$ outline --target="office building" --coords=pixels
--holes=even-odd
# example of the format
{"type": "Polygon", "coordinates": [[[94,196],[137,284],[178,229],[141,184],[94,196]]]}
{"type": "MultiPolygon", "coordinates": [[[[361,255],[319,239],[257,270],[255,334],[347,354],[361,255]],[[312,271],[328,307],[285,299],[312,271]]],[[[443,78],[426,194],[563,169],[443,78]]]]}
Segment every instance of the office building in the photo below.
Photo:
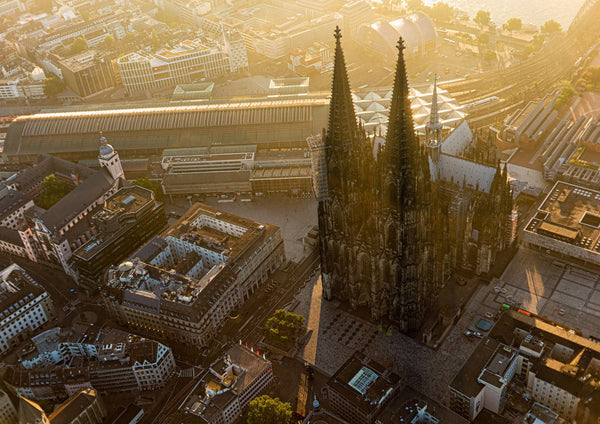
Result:
{"type": "Polygon", "coordinates": [[[101,289],[105,306],[110,315],[120,323],[128,326],[138,332],[199,347],[208,345],[210,340],[219,330],[233,309],[241,305],[260,284],[285,261],[285,257],[280,229],[272,225],[259,223],[200,204],[195,204],[177,222],[133,255],[132,259],[109,269],[106,283],[101,289]]]}
{"type": "Polygon", "coordinates": [[[61,71],[63,80],[67,87],[83,98],[93,95],[115,86],[112,63],[110,57],[103,55],[94,49],[82,52],[70,57],[58,60],[57,64],[61,71]]]}
{"type": "Polygon", "coordinates": [[[545,251],[549,251],[561,257],[576,259],[586,263],[600,264],[600,191],[564,182],[558,181],[540,205],[537,212],[531,219],[522,234],[522,240],[529,246],[545,251]]]}
{"type": "Polygon", "coordinates": [[[124,87],[130,94],[141,93],[174,87],[179,84],[194,83],[247,69],[248,65],[245,45],[238,36],[233,33],[223,37],[225,41],[221,44],[217,43],[207,44],[201,40],[186,40],[173,49],[159,51],[153,54],[143,53],[131,53],[120,58],[116,61],[124,87]]]}
{"type": "Polygon", "coordinates": [[[95,287],[99,284],[103,274],[110,265],[117,264],[166,226],[167,222],[163,204],[156,201],[152,191],[138,186],[123,187],[106,199],[103,207],[90,214],[89,220],[93,229],[94,235],[89,241],[82,245],[73,252],[73,266],[77,273],[81,283],[85,282],[95,287]]]}

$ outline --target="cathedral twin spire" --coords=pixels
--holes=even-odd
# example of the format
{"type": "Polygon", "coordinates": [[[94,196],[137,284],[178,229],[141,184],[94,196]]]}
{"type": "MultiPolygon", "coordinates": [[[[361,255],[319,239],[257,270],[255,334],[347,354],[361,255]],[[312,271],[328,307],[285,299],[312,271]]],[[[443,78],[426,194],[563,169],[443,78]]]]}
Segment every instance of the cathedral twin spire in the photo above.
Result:
{"type": "MultiPolygon", "coordinates": [[[[385,168],[393,173],[396,178],[402,178],[403,174],[414,176],[414,168],[418,165],[420,148],[418,139],[414,131],[406,70],[403,52],[406,47],[401,37],[397,45],[399,52],[396,70],[384,155],[385,168]]],[[[327,135],[327,144],[329,148],[338,149],[345,154],[337,159],[346,160],[357,159],[346,156],[352,152],[362,151],[355,143],[361,143],[360,130],[356,119],[345,62],[340,40],[342,36],[338,26],[334,33],[336,41],[332,88],[329,116],[329,125],[327,135]]]]}
{"type": "Polygon", "coordinates": [[[346,68],[344,56],[340,40],[342,36],[339,27],[336,27],[335,34],[336,42],[333,79],[332,88],[332,95],[330,105],[328,135],[331,143],[337,147],[341,147],[344,151],[348,151],[352,145],[353,141],[357,139],[358,131],[358,127],[350,90],[350,86],[346,68]]]}

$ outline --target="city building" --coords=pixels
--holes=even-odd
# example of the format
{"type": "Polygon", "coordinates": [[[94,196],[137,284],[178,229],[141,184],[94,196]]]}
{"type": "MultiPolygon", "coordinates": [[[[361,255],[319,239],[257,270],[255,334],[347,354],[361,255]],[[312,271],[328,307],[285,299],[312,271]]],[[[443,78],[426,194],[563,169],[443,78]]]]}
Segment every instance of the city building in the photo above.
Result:
{"type": "Polygon", "coordinates": [[[17,13],[26,11],[25,4],[20,0],[4,0],[0,5],[0,16],[9,16],[17,13]]]}
{"type": "Polygon", "coordinates": [[[487,336],[485,336],[449,385],[450,392],[449,407],[466,418],[473,420],[485,409],[495,412],[502,412],[506,404],[507,388],[516,375],[524,383],[526,395],[542,406],[532,407],[529,416],[539,416],[538,420],[524,422],[553,422],[552,417],[555,413],[565,420],[594,424],[600,416],[600,344],[581,336],[574,330],[525,311],[509,309],[505,311],[487,336]]]}
{"type": "Polygon", "coordinates": [[[394,396],[401,386],[400,377],[390,371],[380,364],[373,361],[360,352],[355,352],[353,356],[329,379],[324,389],[332,412],[352,424],[377,424],[377,416],[386,406],[390,399],[394,396]]]}
{"type": "Polygon", "coordinates": [[[559,422],[559,415],[551,409],[535,401],[532,406],[523,420],[523,424],[554,424],[559,422]]]}
{"type": "Polygon", "coordinates": [[[23,41],[26,47],[35,51],[47,51],[53,47],[62,44],[68,45],[70,42],[78,37],[83,37],[86,41],[89,47],[92,48],[101,43],[108,34],[111,34],[115,40],[121,40],[126,36],[127,20],[131,17],[131,13],[119,10],[108,12],[89,20],[83,20],[79,19],[63,21],[61,24],[34,34],[23,41]],[[100,31],[100,36],[97,36],[100,31]]]}
{"type": "Polygon", "coordinates": [[[91,49],[67,58],[61,58],[56,62],[61,71],[62,78],[68,88],[75,92],[79,96],[84,98],[111,88],[115,86],[112,62],[110,57],[102,55],[98,51],[91,49]]]}
{"type": "Polygon", "coordinates": [[[38,356],[17,365],[7,366],[4,378],[7,387],[14,393],[33,400],[46,399],[52,400],[68,398],[83,389],[95,389],[99,394],[155,390],[165,386],[176,365],[171,349],[161,343],[132,334],[106,327],[99,329],[90,326],[83,334],[73,333],[73,329],[64,329],[58,332],[53,332],[41,342],[39,336],[36,344],[38,356]]]}
{"type": "Polygon", "coordinates": [[[196,203],[174,224],[133,255],[131,260],[109,269],[107,281],[101,290],[107,312],[120,323],[128,326],[138,332],[198,347],[207,346],[212,337],[217,333],[233,309],[240,306],[261,283],[285,261],[285,257],[280,229],[272,225],[259,223],[196,203]]]}
{"type": "MultiPolygon", "coordinates": [[[[274,60],[278,60],[287,56],[292,49],[299,48],[303,49],[316,42],[322,41],[322,34],[330,30],[333,25],[343,26],[343,16],[333,10],[328,10],[325,14],[316,11],[310,7],[305,7],[298,2],[291,3],[289,2],[275,1],[268,3],[259,3],[250,8],[231,8],[203,16],[200,21],[202,29],[209,32],[218,33],[223,28],[238,31],[249,50],[265,56],[274,60]]],[[[320,8],[325,4],[322,2],[312,2],[320,8]]]]}
{"type": "Polygon", "coordinates": [[[111,265],[119,263],[154,235],[165,227],[167,222],[163,204],[156,201],[152,191],[138,186],[123,187],[106,199],[103,207],[94,212],[90,213],[89,219],[94,235],[90,240],[83,244],[73,252],[73,266],[77,273],[81,283],[85,282],[89,284],[95,289],[107,268],[111,265]]]}
{"type": "Polygon", "coordinates": [[[57,407],[48,417],[50,424],[102,424],[107,414],[106,409],[99,395],[96,390],[89,388],[78,391],[65,402],[57,407]]]}
{"type": "Polygon", "coordinates": [[[305,48],[296,48],[290,50],[289,55],[286,59],[288,62],[288,69],[300,76],[308,76],[315,72],[323,73],[327,71],[331,68],[333,61],[333,57],[331,47],[324,43],[317,42],[305,48]]]}
{"type": "Polygon", "coordinates": [[[39,404],[22,396],[19,396],[19,409],[18,424],[102,424],[104,416],[106,418],[106,409],[98,393],[92,387],[80,390],[71,396],[64,402],[56,407],[52,413],[48,414],[41,408],[39,404]]]}
{"type": "Polygon", "coordinates": [[[519,145],[526,145],[532,143],[537,143],[541,141],[542,137],[547,135],[558,116],[558,112],[554,106],[558,95],[558,91],[547,95],[542,99],[529,102],[524,108],[518,109],[505,119],[502,129],[502,140],[519,145]]]}
{"type": "Polygon", "coordinates": [[[518,363],[518,351],[511,347],[492,339],[487,339],[480,343],[470,358],[469,363],[464,366],[452,382],[450,386],[451,395],[450,406],[456,412],[472,421],[484,408],[497,414],[502,412],[506,402],[509,384],[516,372],[518,363]]]}
{"type": "Polygon", "coordinates": [[[52,300],[46,291],[38,284],[21,268],[16,263],[0,271],[0,353],[6,353],[30,338],[37,330],[55,317],[52,300]]]}
{"type": "Polygon", "coordinates": [[[104,204],[105,199],[116,191],[121,183],[119,174],[112,175],[113,168],[102,167],[96,171],[68,161],[49,156],[39,155],[36,166],[20,173],[9,181],[9,188],[20,191],[35,201],[43,190],[42,182],[51,175],[68,184],[72,190],[46,210],[37,205],[24,211],[24,219],[18,223],[18,233],[28,259],[35,261],[43,261],[60,264],[68,275],[76,276],[71,268],[72,252],[91,238],[93,231],[85,217],[98,206],[104,204]]]}
{"type": "MultiPolygon", "coordinates": [[[[456,269],[467,269],[480,275],[489,272],[498,252],[511,244],[510,219],[514,216],[506,169],[478,163],[459,156],[474,138],[466,122],[460,125],[443,141],[437,106],[437,85],[433,87],[430,118],[426,130],[426,147],[421,145],[414,132],[403,52],[404,45],[401,39],[386,136],[370,139],[358,125],[340,42],[341,35],[338,27],[336,31],[336,52],[328,131],[321,141],[311,139],[314,178],[327,180],[313,182],[319,193],[319,207],[318,211],[323,297],[327,299],[337,298],[349,302],[352,308],[367,307],[375,321],[385,317],[397,323],[403,331],[416,331],[421,328],[428,311],[435,311],[439,290],[456,269]]],[[[424,339],[431,337],[427,329],[424,339]]]]}
{"type": "Polygon", "coordinates": [[[522,239],[527,245],[562,257],[575,259],[592,264],[600,264],[600,191],[564,182],[558,180],[538,208],[537,212],[531,219],[522,233],[522,239]]]}
{"type": "Polygon", "coordinates": [[[271,362],[256,352],[239,344],[231,347],[223,357],[212,363],[209,369],[191,391],[181,405],[178,415],[191,415],[208,424],[233,424],[245,410],[251,400],[263,394],[274,380],[271,362]]]}
{"type": "Polygon", "coordinates": [[[4,390],[0,389],[0,422],[7,424],[19,424],[17,420],[17,411],[8,394],[4,390]]]}
{"type": "Polygon", "coordinates": [[[200,40],[186,40],[173,49],[159,51],[154,54],[140,53],[133,53],[120,57],[116,61],[124,87],[131,94],[148,92],[168,88],[172,88],[179,84],[194,83],[247,69],[248,65],[245,45],[237,33],[232,32],[224,36],[224,43],[214,43],[210,45],[200,40]]]}
{"type": "Polygon", "coordinates": [[[377,417],[377,424],[403,424],[407,423],[414,424],[468,424],[469,421],[438,402],[416,391],[409,387],[404,387],[402,390],[395,394],[385,407],[377,417]]]}
{"type": "Polygon", "coordinates": [[[302,424],[349,424],[347,421],[324,409],[322,409],[320,403],[315,395],[312,405],[314,409],[307,415],[302,424]]]}
{"type": "Polygon", "coordinates": [[[47,416],[42,408],[38,404],[31,400],[25,397],[22,396],[18,398],[19,407],[18,408],[18,422],[21,423],[49,424],[51,424],[47,416]]]}
{"type": "Polygon", "coordinates": [[[344,34],[348,34],[352,38],[356,37],[362,24],[369,25],[375,21],[375,14],[369,2],[364,0],[351,0],[346,3],[339,9],[339,13],[343,16],[344,28],[344,34]]]}
{"type": "Polygon", "coordinates": [[[257,144],[231,146],[213,145],[207,148],[203,147],[163,150],[161,165],[163,170],[162,179],[166,193],[172,195],[217,193],[263,193],[282,192],[297,195],[311,192],[312,177],[307,150],[280,152],[257,152],[258,148],[257,144]]]}

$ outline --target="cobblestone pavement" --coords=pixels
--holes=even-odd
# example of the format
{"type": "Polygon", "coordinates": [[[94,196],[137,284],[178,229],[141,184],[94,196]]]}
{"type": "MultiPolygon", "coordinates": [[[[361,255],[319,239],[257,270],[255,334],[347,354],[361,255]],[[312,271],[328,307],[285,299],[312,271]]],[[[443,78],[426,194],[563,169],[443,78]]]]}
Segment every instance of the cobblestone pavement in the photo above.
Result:
{"type": "Polygon", "coordinates": [[[310,338],[298,355],[299,359],[310,362],[327,375],[331,375],[357,350],[387,366],[391,366],[408,384],[432,398],[444,402],[448,385],[476,346],[476,342],[468,339],[463,333],[476,315],[481,313],[481,302],[486,293],[487,287],[480,287],[456,326],[452,329],[438,350],[434,350],[400,333],[396,328],[392,328],[390,337],[385,336],[386,329],[380,332],[377,325],[354,316],[338,308],[339,302],[322,301],[320,277],[316,276],[297,296],[299,303],[293,311],[306,317],[310,338]]]}

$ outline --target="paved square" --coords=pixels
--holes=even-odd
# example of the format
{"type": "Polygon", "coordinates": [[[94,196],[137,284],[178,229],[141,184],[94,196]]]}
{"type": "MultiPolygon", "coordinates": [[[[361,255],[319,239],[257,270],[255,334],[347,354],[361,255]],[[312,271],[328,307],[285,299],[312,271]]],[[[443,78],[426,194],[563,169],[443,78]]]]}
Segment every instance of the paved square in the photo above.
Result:
{"type": "Polygon", "coordinates": [[[305,246],[302,239],[317,223],[317,203],[315,199],[292,198],[284,195],[274,195],[267,197],[255,197],[252,202],[244,202],[236,201],[229,203],[218,203],[216,198],[212,197],[207,198],[204,203],[216,208],[260,222],[280,226],[284,242],[287,259],[298,262],[310,252],[309,246],[305,246]]]}
{"type": "MultiPolygon", "coordinates": [[[[600,274],[563,260],[557,261],[541,252],[524,247],[521,247],[505,271],[500,280],[493,283],[495,296],[493,300],[497,305],[504,302],[517,306],[568,326],[581,330],[585,336],[593,335],[600,336],[600,331],[596,323],[600,313],[600,274]]],[[[490,297],[488,296],[484,305],[490,307],[490,297]]]]}
{"type": "Polygon", "coordinates": [[[457,325],[452,328],[438,350],[432,349],[400,333],[397,328],[392,327],[390,337],[386,336],[386,327],[379,331],[378,324],[366,321],[338,308],[340,302],[323,300],[321,294],[322,289],[320,276],[317,276],[297,294],[298,303],[293,311],[306,317],[307,328],[310,336],[307,342],[297,355],[299,359],[310,362],[327,375],[331,375],[356,351],[361,351],[371,358],[391,368],[402,377],[405,382],[438,401],[445,401],[449,383],[476,346],[476,341],[466,338],[464,332],[476,316],[481,314],[479,310],[484,297],[488,294],[487,287],[480,288],[474,296],[473,309],[469,304],[457,325]]]}

